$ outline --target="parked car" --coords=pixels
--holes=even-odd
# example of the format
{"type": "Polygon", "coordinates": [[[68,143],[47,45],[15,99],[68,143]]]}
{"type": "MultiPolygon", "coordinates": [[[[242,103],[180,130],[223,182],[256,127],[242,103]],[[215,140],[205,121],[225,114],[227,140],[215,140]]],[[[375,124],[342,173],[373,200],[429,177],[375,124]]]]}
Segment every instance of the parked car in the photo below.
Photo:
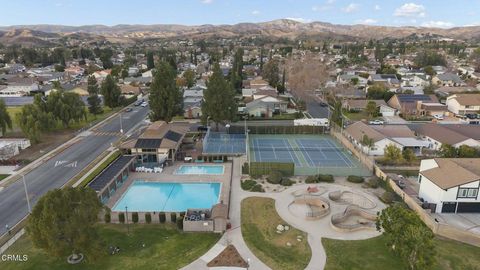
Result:
{"type": "Polygon", "coordinates": [[[378,120],[375,120],[369,121],[369,124],[372,125],[383,125],[384,123],[384,121],[380,120],[376,119],[378,120]]]}
{"type": "Polygon", "coordinates": [[[329,105],[327,103],[323,102],[319,102],[319,106],[323,107],[327,107],[329,105]]]}
{"type": "Polygon", "coordinates": [[[443,115],[433,115],[434,118],[438,120],[444,120],[444,119],[443,115]]]}
{"type": "Polygon", "coordinates": [[[148,103],[146,102],[142,102],[140,106],[143,107],[147,107],[148,105],[148,103]]]}
{"type": "Polygon", "coordinates": [[[144,102],[141,100],[139,100],[135,102],[134,105],[135,106],[139,106],[144,102]]]}
{"type": "Polygon", "coordinates": [[[125,112],[131,112],[132,110],[132,108],[131,107],[127,107],[125,110],[125,112]]]}

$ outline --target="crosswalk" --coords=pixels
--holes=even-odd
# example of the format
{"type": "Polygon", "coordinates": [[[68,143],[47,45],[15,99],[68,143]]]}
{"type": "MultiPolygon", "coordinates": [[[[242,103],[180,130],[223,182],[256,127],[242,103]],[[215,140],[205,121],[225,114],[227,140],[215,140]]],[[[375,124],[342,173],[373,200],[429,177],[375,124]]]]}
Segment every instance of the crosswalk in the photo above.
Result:
{"type": "Polygon", "coordinates": [[[92,134],[92,135],[97,136],[121,136],[121,133],[119,132],[108,132],[94,131],[92,134]]]}

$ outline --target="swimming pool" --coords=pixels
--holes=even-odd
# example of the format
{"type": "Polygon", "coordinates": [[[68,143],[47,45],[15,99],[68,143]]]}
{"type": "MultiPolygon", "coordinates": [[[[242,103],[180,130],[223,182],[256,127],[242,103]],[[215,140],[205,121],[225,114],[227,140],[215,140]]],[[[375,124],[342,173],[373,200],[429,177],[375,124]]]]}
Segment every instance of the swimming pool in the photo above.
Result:
{"type": "Polygon", "coordinates": [[[224,166],[222,165],[181,165],[175,172],[175,174],[183,174],[190,175],[194,174],[209,175],[222,175],[224,172],[224,166]]]}
{"type": "Polygon", "coordinates": [[[166,183],[138,181],[134,181],[132,184],[118,201],[112,209],[114,211],[125,211],[125,207],[128,207],[128,211],[149,212],[157,211],[172,212],[182,212],[192,208],[209,209],[215,204],[219,203],[220,183],[166,183]]]}

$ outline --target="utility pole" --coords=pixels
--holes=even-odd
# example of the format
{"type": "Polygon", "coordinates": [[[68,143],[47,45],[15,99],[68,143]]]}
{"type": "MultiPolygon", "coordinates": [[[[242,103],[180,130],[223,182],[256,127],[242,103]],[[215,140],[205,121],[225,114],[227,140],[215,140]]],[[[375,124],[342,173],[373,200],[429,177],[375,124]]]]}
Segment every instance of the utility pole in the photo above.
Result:
{"type": "Polygon", "coordinates": [[[122,113],[121,112],[119,113],[120,119],[120,133],[123,134],[123,124],[122,117],[122,113]]]}

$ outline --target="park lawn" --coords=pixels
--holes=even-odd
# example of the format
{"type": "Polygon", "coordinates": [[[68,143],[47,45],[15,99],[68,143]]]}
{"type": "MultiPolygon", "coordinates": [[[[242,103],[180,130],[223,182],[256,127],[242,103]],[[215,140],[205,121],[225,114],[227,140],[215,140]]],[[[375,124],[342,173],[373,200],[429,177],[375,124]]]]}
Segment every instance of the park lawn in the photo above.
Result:
{"type": "MultiPolygon", "coordinates": [[[[322,239],[322,243],[326,251],[327,259],[325,270],[353,270],[357,269],[368,270],[384,269],[395,270],[406,270],[407,266],[401,259],[392,252],[387,249],[385,239],[382,235],[371,239],[354,241],[348,241],[328,239],[322,239]]],[[[473,267],[480,265],[480,248],[450,240],[439,239],[435,239],[437,250],[437,261],[435,265],[432,269],[439,270],[447,270],[478,269],[473,267]]]]}
{"type": "Polygon", "coordinates": [[[291,227],[289,231],[278,234],[276,230],[277,225],[281,224],[286,225],[286,222],[282,220],[275,210],[275,204],[274,199],[253,197],[244,199],[241,204],[241,228],[243,237],[247,245],[258,258],[272,269],[304,269],[309,263],[311,256],[311,251],[307,241],[307,234],[301,231],[291,227]],[[298,235],[302,236],[303,241],[299,242],[297,240],[298,235]],[[290,242],[293,246],[287,247],[286,242],[290,242]]]}
{"type": "Polygon", "coordinates": [[[15,269],[55,270],[72,269],[121,269],[125,270],[134,269],[178,269],[192,262],[201,256],[211,248],[219,239],[221,235],[212,233],[184,233],[179,231],[174,227],[170,225],[130,225],[130,235],[126,235],[126,225],[111,225],[101,225],[100,231],[105,243],[105,249],[107,252],[110,245],[117,246],[121,249],[118,254],[101,256],[96,262],[84,262],[77,265],[68,265],[65,258],[54,258],[44,253],[43,251],[33,247],[31,241],[25,236],[21,237],[11,248],[6,251],[6,254],[24,254],[28,255],[28,261],[12,263],[0,262],[0,268],[4,270],[15,269]],[[145,247],[141,246],[145,243],[145,247]]]}

